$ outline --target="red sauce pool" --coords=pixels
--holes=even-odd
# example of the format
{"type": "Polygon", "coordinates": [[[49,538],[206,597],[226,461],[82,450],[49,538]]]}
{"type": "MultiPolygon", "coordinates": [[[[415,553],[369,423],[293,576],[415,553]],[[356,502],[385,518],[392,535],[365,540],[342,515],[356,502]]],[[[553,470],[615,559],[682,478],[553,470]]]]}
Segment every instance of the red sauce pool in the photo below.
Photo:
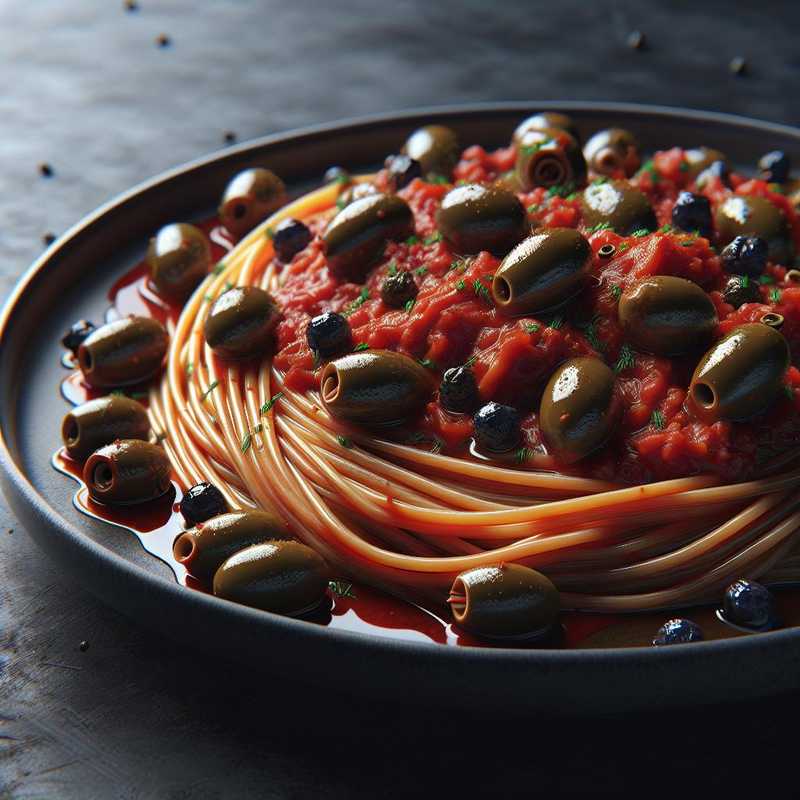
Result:
{"type": "MultiPolygon", "coordinates": [[[[351,284],[336,285],[314,270],[314,243],[287,268],[290,273],[280,296],[285,314],[279,333],[278,365],[287,371],[287,384],[301,390],[315,385],[311,358],[300,333],[320,302],[335,309],[358,304],[350,319],[355,342],[366,342],[372,347],[388,346],[418,355],[418,341],[431,332],[422,318],[445,295],[438,287],[448,281],[462,281],[469,289],[423,355],[441,367],[464,362],[471,354],[476,356],[474,368],[481,390],[501,399],[506,385],[510,400],[523,377],[528,384],[566,357],[619,348],[619,331],[602,314],[590,336],[585,329],[530,320],[498,321],[494,311],[485,307],[475,281],[489,285],[497,261],[485,254],[450,276],[453,256],[441,241],[421,238],[432,231],[431,199],[441,193],[441,187],[414,182],[406,194],[416,214],[420,238],[415,242],[388,246],[386,263],[416,270],[422,284],[418,302],[422,317],[389,311],[375,298],[358,303],[361,288],[351,284]],[[484,331],[475,339],[474,329],[484,331]]],[[[330,608],[312,620],[331,628],[447,645],[494,646],[457,630],[436,612],[400,600],[367,586],[337,581],[330,591],[330,608]]],[[[184,528],[178,509],[181,493],[177,486],[157,502],[130,508],[113,508],[92,502],[81,479],[80,466],[60,450],[52,458],[53,467],[79,482],[73,503],[83,514],[121,526],[136,535],[145,550],[169,565],[180,584],[206,591],[172,556],[172,542],[184,528]]],[[[513,646],[588,647],[649,645],[657,628],[676,613],[660,612],[631,616],[566,612],[562,614],[562,630],[537,644],[517,643],[513,646]]],[[[682,418],[681,369],[662,360],[642,358],[629,371],[626,404],[629,430],[639,430],[656,408],[662,409],[666,422],[687,423],[682,418]]],[[[180,311],[164,302],[149,285],[146,264],[141,263],[110,287],[106,322],[131,313],[175,322],[180,311]]],[[[471,435],[471,424],[447,416],[434,401],[417,433],[463,454],[471,435]]],[[[457,169],[458,176],[481,180],[493,177],[506,166],[507,150],[492,154],[471,147],[457,169]]],[[[557,197],[548,199],[537,189],[527,204],[543,207],[537,215],[544,224],[577,226],[579,219],[574,202],[557,197]]],[[[727,638],[744,634],[721,621],[710,606],[680,612],[702,625],[707,639],[727,638]]],[[[84,383],[68,353],[61,360],[70,371],[60,387],[64,398],[74,406],[100,394],[84,383]]],[[[701,267],[717,275],[716,257],[702,239],[696,245],[676,251],[682,260],[675,274],[701,267]]],[[[779,589],[776,593],[785,625],[800,624],[800,591],[779,589]]],[[[213,258],[219,260],[234,244],[214,218],[198,225],[210,236],[213,258]]],[[[658,272],[663,259],[675,253],[654,236],[655,255],[640,254],[631,271],[658,272]]],[[[592,472],[604,478],[620,475],[620,449],[607,448],[606,462],[593,463],[592,472]]],[[[668,213],[677,190],[651,187],[639,186],[650,195],[660,216],[668,213]]],[[[797,298],[784,292],[780,314],[797,321],[800,341],[800,288],[797,298]]],[[[529,416],[523,425],[527,444],[532,450],[542,450],[534,416],[529,416]]],[[[784,410],[787,438],[798,435],[794,412],[798,401],[795,394],[784,410]]],[[[623,239],[605,230],[591,238],[594,251],[608,241],[618,247],[623,239]]],[[[379,267],[368,280],[370,298],[379,297],[378,287],[388,267],[379,267]]],[[[628,463],[626,478],[636,480],[653,467],[628,463]]],[[[737,312],[726,312],[721,325],[750,321],[737,312]]],[[[146,386],[126,388],[126,393],[146,403],[146,386]]],[[[792,367],[788,379],[790,390],[800,386],[800,372],[792,367]]],[[[591,290],[593,304],[602,310],[605,299],[598,288],[591,290]]],[[[713,438],[711,434],[693,430],[694,441],[713,438]]],[[[657,452],[661,442],[649,441],[650,452],[657,452]]],[[[644,437],[658,437],[659,431],[645,431],[644,437]]],[[[639,243],[628,238],[628,248],[635,250],[639,243]]],[[[785,277],[776,267],[775,282],[785,277]]]]}

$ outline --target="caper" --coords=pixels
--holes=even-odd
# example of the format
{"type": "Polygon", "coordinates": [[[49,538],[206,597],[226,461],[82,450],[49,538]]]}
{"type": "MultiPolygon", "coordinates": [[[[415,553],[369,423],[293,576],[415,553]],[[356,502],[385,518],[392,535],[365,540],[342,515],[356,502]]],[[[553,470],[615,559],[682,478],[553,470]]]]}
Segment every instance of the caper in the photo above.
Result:
{"type": "Polygon", "coordinates": [[[601,183],[593,183],[585,189],[581,196],[580,203],[584,226],[589,229],[606,226],[611,228],[620,235],[628,235],[639,230],[654,231],[657,225],[655,215],[647,196],[624,181],[606,181],[601,183]]]}
{"type": "Polygon", "coordinates": [[[264,168],[251,168],[238,173],[228,184],[224,192],[219,210],[219,217],[225,228],[238,239],[242,237],[286,203],[287,197],[285,184],[274,172],[264,168]]]}
{"type": "Polygon", "coordinates": [[[273,345],[273,335],[280,318],[280,313],[274,299],[266,291],[254,286],[243,286],[230,289],[219,296],[212,306],[204,324],[204,331],[206,342],[217,355],[226,359],[240,359],[258,356],[273,345]]]}
{"type": "Polygon", "coordinates": [[[456,133],[450,128],[439,125],[427,125],[413,132],[403,145],[402,152],[419,163],[424,174],[437,174],[449,178],[460,157],[460,147],[456,133]]]}
{"type": "Polygon", "coordinates": [[[128,316],[103,325],[92,332],[78,347],[78,363],[85,379],[90,385],[101,388],[129,385],[139,383],[153,376],[161,367],[167,350],[169,338],[164,326],[154,319],[146,317],[128,316]]]}
{"type": "Polygon", "coordinates": [[[720,244],[725,245],[738,236],[757,236],[767,242],[770,261],[782,264],[789,264],[795,254],[789,224],[782,210],[765,198],[757,196],[734,196],[729,197],[717,207],[715,218],[716,229],[720,244]]]}
{"type": "Polygon", "coordinates": [[[634,348],[660,356],[678,356],[706,346],[711,341],[718,322],[715,306],[709,297],[697,284],[682,278],[671,276],[653,276],[636,283],[622,294],[618,306],[618,317],[627,339],[634,348]]]}
{"type": "Polygon", "coordinates": [[[599,175],[616,176],[620,173],[629,178],[639,169],[641,161],[638,141],[631,132],[620,128],[611,128],[599,131],[592,136],[585,145],[583,152],[586,162],[591,170],[599,175]]]}
{"type": "Polygon", "coordinates": [[[604,362],[596,358],[581,357],[568,360],[557,369],[551,377],[545,389],[540,403],[539,424],[546,443],[561,463],[568,464],[578,461],[603,445],[610,436],[619,417],[621,406],[614,392],[615,375],[604,362]]]}
{"type": "Polygon", "coordinates": [[[490,187],[477,184],[468,184],[451,189],[444,198],[436,217],[438,230],[457,253],[462,255],[475,254],[485,250],[499,256],[505,255],[522,237],[525,231],[526,211],[514,193],[498,187],[490,187]]]}
{"type": "Polygon", "coordinates": [[[207,520],[177,537],[173,544],[173,556],[194,576],[203,581],[210,582],[218,568],[234,553],[252,545],[272,540],[282,540],[291,538],[285,523],[273,513],[257,510],[224,513],[207,520]]]}
{"type": "Polygon", "coordinates": [[[711,165],[720,162],[727,167],[727,158],[723,153],[715,149],[702,146],[700,147],[688,149],[684,151],[684,162],[686,166],[682,172],[686,177],[690,181],[695,179],[705,170],[711,167],[711,165]]]}
{"type": "Polygon", "coordinates": [[[786,339],[778,330],[765,324],[753,323],[738,327],[711,347],[701,360],[694,372],[689,389],[689,396],[695,415],[705,422],[711,423],[721,420],[746,420],[764,411],[780,393],[784,376],[789,364],[789,349],[786,339]]]}
{"type": "Polygon", "coordinates": [[[141,503],[155,499],[166,493],[171,485],[169,459],[162,448],[149,442],[133,439],[119,439],[93,452],[84,464],[83,478],[92,499],[103,504],[120,505],[141,503]]]}
{"type": "Polygon", "coordinates": [[[564,130],[556,128],[542,130],[529,130],[519,142],[515,167],[515,173],[520,186],[523,190],[528,191],[536,187],[549,187],[560,185],[581,184],[586,178],[586,163],[580,148],[574,138],[564,130]]]}
{"type": "Polygon", "coordinates": [[[323,559],[312,549],[296,541],[282,541],[278,540],[252,545],[230,556],[216,571],[213,581],[213,591],[216,596],[259,609],[289,616],[302,616],[315,610],[324,599],[329,579],[328,567],[323,559]]]}
{"type": "Polygon", "coordinates": [[[366,196],[347,205],[329,224],[323,238],[325,251],[330,269],[339,278],[359,283],[364,281],[372,265],[382,254],[387,241],[406,238],[413,233],[414,219],[411,210],[405,201],[396,195],[378,193],[366,196]]]}
{"type": "Polygon", "coordinates": [[[545,575],[519,564],[505,563],[497,566],[479,567],[460,574],[453,582],[448,599],[452,614],[457,624],[471,633],[489,638],[526,638],[541,635],[549,631],[557,621],[560,609],[559,591],[545,575]]]}
{"type": "Polygon", "coordinates": [[[104,397],[96,398],[74,408],[65,415],[62,424],[62,438],[67,452],[71,458],[82,461],[96,450],[119,439],[129,439],[148,440],[150,431],[150,426],[146,409],[140,403],[124,395],[113,394],[104,397]]]}
{"type": "Polygon", "coordinates": [[[320,391],[323,404],[332,416],[351,422],[367,425],[396,423],[408,418],[421,410],[430,398],[434,387],[429,373],[418,363],[405,355],[383,350],[374,350],[350,354],[327,364],[322,373],[320,384],[320,391]]]}
{"type": "Polygon", "coordinates": [[[580,141],[580,136],[574,121],[568,115],[557,112],[546,111],[535,114],[526,118],[516,127],[512,139],[515,144],[518,144],[528,132],[533,130],[538,131],[549,129],[558,129],[566,131],[578,142],[580,141]]]}
{"type": "Polygon", "coordinates": [[[150,242],[147,258],[152,280],[161,294],[170,300],[181,303],[188,297],[208,273],[211,261],[211,252],[209,242],[205,234],[195,226],[185,223],[176,223],[162,227],[150,242]]]}
{"type": "Polygon", "coordinates": [[[498,308],[511,313],[526,313],[543,310],[559,304],[577,293],[580,289],[591,263],[591,248],[587,240],[577,230],[566,228],[553,228],[533,235],[524,240],[507,255],[494,277],[492,285],[493,297],[498,308]]]}

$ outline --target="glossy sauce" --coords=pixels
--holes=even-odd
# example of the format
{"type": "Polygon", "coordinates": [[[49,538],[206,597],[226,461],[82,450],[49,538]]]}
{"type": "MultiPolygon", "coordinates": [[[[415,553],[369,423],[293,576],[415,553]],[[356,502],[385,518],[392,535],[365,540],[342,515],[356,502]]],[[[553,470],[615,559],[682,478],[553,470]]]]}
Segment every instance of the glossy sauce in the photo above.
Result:
{"type": "MultiPolygon", "coordinates": [[[[635,616],[566,612],[561,614],[561,629],[538,641],[492,642],[478,639],[457,629],[445,619],[446,611],[432,611],[393,597],[368,586],[342,581],[334,584],[329,592],[330,604],[319,611],[311,621],[333,628],[413,641],[426,641],[450,646],[577,647],[616,647],[649,646],[659,626],[678,612],[655,612],[635,616]]],[[[123,527],[138,537],[145,550],[169,565],[179,583],[196,590],[208,591],[172,557],[173,540],[185,529],[179,510],[181,491],[177,484],[162,498],[147,504],[125,507],[106,506],[92,501],[81,476],[81,466],[61,448],[52,456],[53,467],[78,482],[79,487],[72,499],[76,508],[88,516],[123,527]]],[[[141,263],[115,283],[109,292],[110,306],[105,315],[105,322],[130,314],[155,317],[161,321],[177,320],[180,312],[160,299],[149,284],[147,264],[141,263]]],[[[62,364],[70,371],[61,384],[62,395],[73,406],[105,393],[84,383],[70,353],[63,353],[62,364]]],[[[715,608],[701,607],[680,612],[702,626],[707,640],[746,635],[720,620],[715,608]]],[[[800,624],[800,590],[778,590],[777,597],[784,625],[800,624]]],[[[210,235],[213,259],[218,261],[233,244],[214,218],[198,225],[210,235]]],[[[126,393],[146,405],[148,386],[126,387],[126,393]]]]}

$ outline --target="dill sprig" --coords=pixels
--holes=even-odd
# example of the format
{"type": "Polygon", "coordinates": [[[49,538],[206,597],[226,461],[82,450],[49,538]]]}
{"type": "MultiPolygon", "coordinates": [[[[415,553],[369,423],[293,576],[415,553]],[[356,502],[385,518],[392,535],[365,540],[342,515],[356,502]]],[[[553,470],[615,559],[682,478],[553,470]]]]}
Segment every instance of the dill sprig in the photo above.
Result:
{"type": "Polygon", "coordinates": [[[429,245],[434,244],[442,240],[441,232],[437,231],[432,234],[424,239],[423,241],[425,245],[429,245]]]}
{"type": "Polygon", "coordinates": [[[260,410],[260,415],[265,415],[271,411],[274,406],[283,396],[283,391],[277,393],[269,400],[263,404],[260,410]]]}
{"type": "Polygon", "coordinates": [[[201,401],[205,401],[212,391],[218,386],[219,382],[218,380],[214,380],[203,393],[200,398],[201,401]]]}
{"type": "Polygon", "coordinates": [[[520,447],[515,453],[515,459],[519,464],[523,464],[527,462],[533,456],[533,452],[530,448],[524,447],[520,447]]]}
{"type": "Polygon", "coordinates": [[[343,447],[348,448],[352,448],[352,441],[349,437],[342,435],[337,435],[337,442],[343,447]]]}
{"type": "Polygon", "coordinates": [[[560,329],[564,323],[564,318],[560,315],[556,315],[548,322],[547,327],[556,330],[560,329]]]}
{"type": "Polygon", "coordinates": [[[366,343],[362,342],[354,346],[353,351],[354,352],[361,352],[369,349],[369,345],[366,343]]]}
{"type": "Polygon", "coordinates": [[[332,593],[339,597],[346,598],[355,599],[356,595],[353,591],[353,587],[352,583],[339,580],[332,580],[327,584],[332,593]]]}
{"type": "Polygon", "coordinates": [[[614,372],[618,373],[633,367],[635,363],[635,358],[634,353],[630,346],[624,343],[620,349],[619,356],[614,368],[614,372]]]}
{"type": "Polygon", "coordinates": [[[343,312],[343,316],[347,317],[354,313],[359,308],[369,299],[370,295],[369,289],[365,286],[360,291],[359,296],[348,305],[343,312]]]}
{"type": "Polygon", "coordinates": [[[404,308],[406,313],[410,313],[413,309],[416,303],[416,298],[411,298],[405,303],[404,308]]]}
{"type": "Polygon", "coordinates": [[[482,283],[480,279],[475,279],[472,284],[474,292],[478,298],[491,305],[493,303],[491,294],[488,288],[482,283]]]}
{"type": "Polygon", "coordinates": [[[657,409],[652,412],[651,417],[651,426],[657,430],[663,430],[665,423],[664,413],[657,409]]]}
{"type": "Polygon", "coordinates": [[[527,333],[531,334],[535,333],[539,331],[541,326],[539,324],[534,322],[535,323],[525,323],[524,326],[527,333]]]}

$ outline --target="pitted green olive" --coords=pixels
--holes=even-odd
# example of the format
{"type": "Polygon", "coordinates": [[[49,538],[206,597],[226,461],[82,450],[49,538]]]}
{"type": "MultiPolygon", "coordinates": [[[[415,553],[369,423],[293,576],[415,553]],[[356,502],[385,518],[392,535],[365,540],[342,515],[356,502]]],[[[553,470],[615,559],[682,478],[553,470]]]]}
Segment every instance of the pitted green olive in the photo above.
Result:
{"type": "Polygon", "coordinates": [[[524,240],[507,255],[495,275],[492,285],[493,297],[498,308],[511,313],[528,313],[550,308],[568,299],[580,290],[591,263],[591,248],[587,240],[577,230],[566,228],[555,228],[536,233],[524,240]]]}
{"type": "Polygon", "coordinates": [[[596,132],[586,143],[583,153],[588,167],[595,173],[600,175],[613,176],[621,172],[629,178],[639,169],[641,161],[638,141],[631,132],[617,127],[596,132]]]}
{"type": "Polygon", "coordinates": [[[735,195],[729,197],[716,208],[715,224],[720,245],[725,245],[737,236],[744,235],[757,236],[765,240],[768,245],[770,261],[785,265],[790,263],[794,254],[794,249],[789,224],[782,210],[765,198],[757,196],[741,196],[735,195]]]}
{"type": "Polygon", "coordinates": [[[568,360],[557,369],[550,379],[545,389],[540,403],[539,424],[546,443],[561,463],[570,464],[580,460],[603,445],[612,432],[620,414],[621,406],[614,393],[615,375],[604,362],[596,358],[581,357],[568,360]]]}
{"type": "Polygon", "coordinates": [[[582,183],[586,176],[586,163],[582,152],[574,138],[564,130],[555,128],[540,130],[530,130],[519,140],[515,168],[515,173],[521,188],[526,191],[539,187],[582,183]]]}
{"type": "Polygon", "coordinates": [[[595,183],[587,187],[582,194],[580,203],[584,225],[588,228],[594,228],[603,225],[607,225],[620,235],[628,235],[638,230],[654,231],[657,226],[655,215],[646,195],[623,181],[608,181],[601,183],[595,183]]]}
{"type": "Polygon", "coordinates": [[[516,128],[513,135],[512,140],[515,144],[519,143],[529,131],[539,131],[549,129],[558,129],[563,130],[570,134],[577,142],[580,142],[580,136],[574,121],[568,115],[557,112],[540,112],[524,119],[516,128]]]}
{"type": "Polygon", "coordinates": [[[206,342],[217,355],[226,359],[240,359],[258,356],[272,347],[274,331],[280,319],[280,312],[274,299],[265,291],[255,286],[233,287],[219,296],[212,306],[204,324],[204,331],[206,342]]]}
{"type": "Polygon", "coordinates": [[[227,185],[219,208],[219,217],[225,228],[238,239],[243,237],[250,231],[286,203],[287,199],[286,187],[281,179],[273,172],[264,168],[251,168],[238,173],[227,185]]]}
{"type": "Polygon", "coordinates": [[[460,574],[454,581],[448,599],[452,614],[457,624],[471,633],[489,638],[526,638],[544,634],[550,630],[557,621],[560,609],[559,591],[546,576],[525,566],[512,563],[505,563],[498,566],[479,567],[460,574]]]}
{"type": "Polygon", "coordinates": [[[457,135],[453,130],[445,126],[437,125],[429,125],[421,128],[412,133],[405,143],[401,152],[420,163],[423,174],[434,174],[449,178],[460,157],[460,147],[457,135]]]}
{"type": "Polygon", "coordinates": [[[226,512],[203,522],[178,536],[173,543],[173,553],[177,561],[183,564],[190,574],[203,581],[210,582],[221,564],[236,552],[252,545],[272,540],[287,540],[292,538],[284,522],[274,514],[258,510],[226,512]]]}
{"type": "Polygon", "coordinates": [[[689,389],[689,397],[695,416],[710,424],[720,420],[746,420],[766,410],[780,393],[784,376],[789,364],[790,355],[787,341],[777,329],[766,324],[752,323],[738,327],[710,348],[701,360],[694,372],[689,389]]]}
{"type": "Polygon", "coordinates": [[[693,180],[714,163],[719,162],[727,163],[727,158],[723,153],[715,149],[702,146],[696,148],[692,148],[684,151],[684,163],[687,165],[684,173],[688,180],[693,180]]]}
{"type": "Polygon", "coordinates": [[[185,301],[197,286],[208,274],[211,260],[211,249],[206,235],[195,226],[185,223],[177,223],[162,227],[150,242],[147,258],[152,280],[161,294],[170,300],[181,303],[185,301]]]}
{"type": "Polygon", "coordinates": [[[326,408],[332,416],[351,422],[367,425],[375,425],[397,423],[419,412],[430,398],[434,387],[432,379],[427,370],[414,360],[404,355],[384,350],[375,350],[350,354],[327,364],[322,373],[320,385],[321,398],[326,408]]]}
{"type": "Polygon", "coordinates": [[[128,316],[103,325],[92,332],[78,347],[78,363],[85,380],[94,387],[103,388],[129,385],[142,382],[153,376],[161,367],[167,350],[169,338],[165,328],[157,320],[146,317],[128,316]]]}
{"type": "Polygon", "coordinates": [[[316,610],[325,596],[329,578],[328,568],[325,562],[314,550],[296,541],[270,541],[264,543],[252,545],[230,556],[216,571],[213,581],[213,591],[215,595],[250,607],[288,616],[302,616],[316,610]]]}
{"type": "Polygon", "coordinates": [[[444,197],[437,215],[437,226],[439,231],[456,252],[462,255],[473,255],[485,250],[499,256],[505,255],[521,239],[525,232],[526,212],[516,195],[502,188],[470,184],[454,188],[444,197]]]}
{"type": "Polygon", "coordinates": [[[149,442],[132,439],[120,439],[97,450],[86,460],[83,471],[83,478],[92,499],[103,504],[122,505],[141,503],[155,499],[166,493],[171,485],[169,459],[162,448],[149,442]]]}
{"type": "Polygon", "coordinates": [[[407,238],[414,232],[414,219],[411,210],[405,201],[396,195],[378,194],[368,195],[352,202],[339,212],[328,226],[323,238],[325,251],[330,269],[339,278],[359,283],[363,282],[375,260],[381,256],[387,241],[407,238]]]}
{"type": "Polygon", "coordinates": [[[94,451],[119,439],[149,440],[150,426],[146,408],[127,396],[113,394],[91,400],[74,408],[65,415],[62,424],[62,438],[67,452],[71,458],[81,461],[88,457],[94,451]]]}
{"type": "Polygon", "coordinates": [[[686,279],[670,276],[653,276],[645,279],[631,287],[622,294],[618,306],[618,316],[627,339],[634,348],[660,356],[679,356],[707,346],[714,334],[718,321],[715,307],[709,296],[696,284],[686,279]]]}

